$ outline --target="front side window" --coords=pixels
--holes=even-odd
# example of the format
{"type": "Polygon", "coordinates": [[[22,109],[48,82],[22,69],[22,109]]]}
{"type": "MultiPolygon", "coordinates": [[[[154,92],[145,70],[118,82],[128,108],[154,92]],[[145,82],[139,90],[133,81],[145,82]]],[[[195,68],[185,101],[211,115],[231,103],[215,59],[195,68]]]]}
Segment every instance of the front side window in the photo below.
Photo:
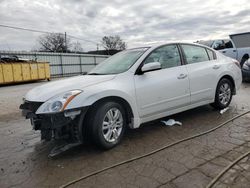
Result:
{"type": "Polygon", "coordinates": [[[177,46],[178,45],[168,45],[166,46],[160,47],[155,50],[145,59],[144,64],[146,64],[152,62],[159,62],[161,65],[161,69],[175,67],[181,65],[181,62],[179,52],[177,46]]]}
{"type": "Polygon", "coordinates": [[[196,63],[200,62],[209,61],[209,58],[205,48],[203,47],[196,46],[192,45],[187,45],[183,44],[185,45],[181,45],[185,55],[187,63],[190,64],[196,63]]]}
{"type": "Polygon", "coordinates": [[[225,48],[233,48],[233,45],[231,41],[229,40],[224,40],[225,46],[225,48]]]}
{"type": "Polygon", "coordinates": [[[225,44],[223,40],[215,40],[213,46],[212,45],[213,49],[217,50],[221,50],[225,48],[225,44]]]}

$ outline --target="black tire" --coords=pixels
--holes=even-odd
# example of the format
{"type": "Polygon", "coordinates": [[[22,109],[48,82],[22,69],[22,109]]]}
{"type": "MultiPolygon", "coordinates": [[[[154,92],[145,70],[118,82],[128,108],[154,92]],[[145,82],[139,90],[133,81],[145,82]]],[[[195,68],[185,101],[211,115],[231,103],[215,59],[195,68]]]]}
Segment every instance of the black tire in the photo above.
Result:
{"type": "Polygon", "coordinates": [[[224,78],[220,80],[217,86],[216,90],[215,99],[214,103],[210,104],[216,109],[223,109],[229,106],[230,103],[232,99],[233,90],[233,86],[232,82],[228,79],[226,78],[224,78]],[[220,99],[219,95],[221,94],[220,88],[223,87],[224,84],[227,84],[230,90],[230,97],[228,97],[228,100],[223,103],[220,99]]]}
{"type": "Polygon", "coordinates": [[[110,101],[108,102],[104,102],[93,106],[89,114],[89,118],[87,121],[88,133],[89,133],[91,137],[91,141],[95,143],[99,148],[104,149],[110,149],[114,147],[119,144],[123,137],[125,129],[127,125],[126,124],[125,110],[124,110],[123,106],[116,102],[112,102],[110,101]],[[103,131],[103,123],[107,113],[107,112],[112,109],[118,109],[120,112],[123,120],[122,127],[121,131],[117,140],[113,141],[114,142],[109,142],[105,139],[103,131]]]}

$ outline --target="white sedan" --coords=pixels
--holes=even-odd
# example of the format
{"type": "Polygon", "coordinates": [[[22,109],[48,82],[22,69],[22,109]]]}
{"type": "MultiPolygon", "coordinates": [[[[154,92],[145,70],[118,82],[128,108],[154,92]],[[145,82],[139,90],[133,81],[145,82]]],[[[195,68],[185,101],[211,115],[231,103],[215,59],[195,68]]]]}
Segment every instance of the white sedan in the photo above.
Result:
{"type": "Polygon", "coordinates": [[[189,43],[167,43],[159,46],[137,48],[123,51],[107,59],[102,63],[97,66],[87,75],[78,76],[49,83],[35,88],[28,92],[25,97],[24,102],[20,107],[26,117],[31,119],[31,122],[35,130],[41,130],[41,138],[46,140],[57,139],[66,139],[71,145],[83,143],[86,139],[91,140],[104,149],[108,149],[117,145],[121,140],[127,127],[132,128],[137,128],[143,123],[174,114],[203,105],[210,104],[217,109],[222,109],[226,107],[230,104],[232,97],[240,87],[242,80],[241,70],[239,64],[236,60],[226,57],[210,48],[201,45],[189,43]]]}

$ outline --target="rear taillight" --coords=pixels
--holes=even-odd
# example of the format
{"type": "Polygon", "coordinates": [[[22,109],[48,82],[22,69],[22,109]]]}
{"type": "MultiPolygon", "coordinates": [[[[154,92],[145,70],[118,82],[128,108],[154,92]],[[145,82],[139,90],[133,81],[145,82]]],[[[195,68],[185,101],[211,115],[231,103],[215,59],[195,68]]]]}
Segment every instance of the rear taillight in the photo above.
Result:
{"type": "Polygon", "coordinates": [[[233,64],[234,63],[241,69],[240,63],[236,60],[233,60],[233,64]]]}

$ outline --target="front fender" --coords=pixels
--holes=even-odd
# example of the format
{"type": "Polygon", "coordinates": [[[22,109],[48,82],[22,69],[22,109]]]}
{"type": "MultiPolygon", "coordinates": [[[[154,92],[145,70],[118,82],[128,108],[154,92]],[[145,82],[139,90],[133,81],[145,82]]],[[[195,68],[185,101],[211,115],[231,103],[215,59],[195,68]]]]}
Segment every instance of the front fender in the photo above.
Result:
{"type": "Polygon", "coordinates": [[[95,89],[91,89],[93,90],[87,89],[89,90],[85,91],[73,99],[68,105],[65,110],[90,106],[96,102],[104,98],[109,97],[119,97],[127,101],[131,108],[133,113],[134,118],[133,119],[133,123],[131,128],[137,128],[139,127],[141,122],[139,116],[137,108],[136,101],[133,99],[136,97],[131,96],[127,93],[123,91],[113,89],[98,91],[95,89]]]}

